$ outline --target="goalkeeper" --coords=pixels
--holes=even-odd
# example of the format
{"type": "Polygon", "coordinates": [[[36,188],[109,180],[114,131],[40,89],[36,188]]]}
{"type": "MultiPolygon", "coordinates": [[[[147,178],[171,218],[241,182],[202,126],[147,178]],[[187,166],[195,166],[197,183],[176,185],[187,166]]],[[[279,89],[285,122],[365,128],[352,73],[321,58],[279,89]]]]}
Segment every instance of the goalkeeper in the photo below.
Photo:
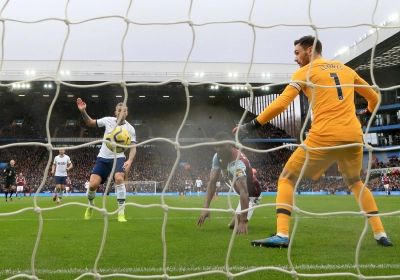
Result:
{"type": "MultiPolygon", "coordinates": [[[[216,153],[213,158],[212,163],[212,167],[208,184],[206,191],[206,195],[204,203],[204,208],[209,208],[211,201],[216,190],[216,185],[222,172],[225,178],[233,179],[234,174],[236,174],[236,181],[233,187],[236,193],[240,195],[240,199],[237,211],[245,210],[249,208],[258,205],[261,199],[261,188],[259,183],[253,172],[253,170],[247,157],[229,144],[220,144],[215,146],[216,153]],[[239,152],[239,158],[236,166],[236,160],[239,152]]],[[[248,234],[248,229],[247,222],[249,221],[253,213],[254,209],[236,215],[239,222],[237,229],[237,234],[248,234]]],[[[214,141],[232,140],[229,134],[225,132],[219,132],[214,137],[214,141]]],[[[197,226],[201,226],[206,218],[210,219],[210,211],[202,211],[202,213],[197,223],[197,226]]],[[[230,229],[234,229],[236,217],[233,217],[229,225],[228,225],[230,229]]]]}
{"type": "MultiPolygon", "coordinates": [[[[356,72],[340,62],[323,60],[322,55],[322,43],[317,39],[315,50],[313,48],[315,38],[311,36],[305,36],[294,42],[294,61],[301,67],[292,76],[291,81],[280,96],[256,118],[251,122],[237,127],[239,140],[245,138],[248,133],[264,125],[284,111],[302,90],[312,104],[313,116],[312,126],[304,143],[309,148],[333,147],[353,143],[363,144],[363,135],[360,123],[356,116],[354,101],[354,94],[355,90],[368,101],[368,108],[361,112],[364,114],[372,112],[378,104],[378,94],[369,87],[358,87],[369,85],[356,72]],[[308,77],[313,86],[308,85],[308,77]],[[316,100],[312,100],[314,91],[316,100]]],[[[360,195],[363,185],[360,176],[362,166],[363,152],[363,146],[355,146],[338,149],[309,150],[309,159],[303,175],[316,180],[336,161],[345,183],[354,194],[358,204],[362,200],[361,208],[369,215],[368,219],[373,231],[374,237],[378,245],[385,246],[392,246],[392,243],[385,232],[380,217],[375,215],[378,211],[374,198],[369,189],[365,187],[360,201],[360,195]]],[[[268,238],[251,241],[252,245],[271,247],[289,247],[289,230],[294,188],[306,159],[306,151],[299,146],[289,159],[284,168],[278,181],[278,192],[276,200],[276,204],[287,204],[288,206],[280,205],[276,206],[277,220],[277,229],[275,234],[268,238]]]]}
{"type": "MultiPolygon", "coordinates": [[[[78,108],[86,124],[90,127],[105,127],[105,136],[108,131],[118,125],[124,128],[130,133],[132,143],[136,141],[136,136],[134,127],[125,120],[128,114],[128,109],[126,105],[123,112],[123,103],[117,103],[115,110],[115,117],[106,117],[95,120],[91,119],[86,112],[86,104],[78,97],[77,102],[78,108]]],[[[103,142],[90,177],[87,195],[90,205],[94,207],[94,199],[96,195],[96,191],[101,183],[106,181],[112,169],[114,161],[114,152],[108,149],[105,142],[103,142]]],[[[123,152],[116,154],[117,160],[114,173],[115,189],[118,205],[121,208],[118,213],[118,222],[126,222],[123,205],[125,204],[126,194],[126,189],[124,183],[125,173],[129,171],[133,160],[136,154],[136,146],[130,148],[129,157],[127,161],[123,152]]],[[[93,212],[93,208],[89,207],[86,210],[84,218],[89,220],[92,216],[93,212]]]]}

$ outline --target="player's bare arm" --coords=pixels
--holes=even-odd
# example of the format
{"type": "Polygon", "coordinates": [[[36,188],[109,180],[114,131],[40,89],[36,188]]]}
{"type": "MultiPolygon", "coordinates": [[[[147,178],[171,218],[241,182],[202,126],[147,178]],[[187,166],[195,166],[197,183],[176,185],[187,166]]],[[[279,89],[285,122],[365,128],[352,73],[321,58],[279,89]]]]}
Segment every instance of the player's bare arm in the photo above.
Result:
{"type": "Polygon", "coordinates": [[[129,156],[127,162],[126,160],[124,164],[123,168],[124,167],[126,171],[129,171],[134,158],[135,158],[136,154],[136,146],[132,146],[134,147],[130,148],[129,156]]]}
{"type": "MultiPolygon", "coordinates": [[[[249,208],[249,197],[248,193],[246,177],[244,176],[239,178],[236,181],[236,191],[240,196],[240,198],[241,210],[245,210],[249,208]]],[[[247,222],[248,222],[247,217],[248,212],[244,212],[239,215],[239,221],[236,234],[246,234],[248,233],[248,229],[247,222]]]]}
{"type": "Polygon", "coordinates": [[[73,165],[71,161],[70,165],[65,169],[68,171],[73,168],[73,165]]]}
{"type": "Polygon", "coordinates": [[[87,126],[92,127],[96,127],[96,121],[91,118],[90,117],[87,113],[86,110],[86,103],[81,100],[83,99],[79,98],[77,100],[77,104],[78,108],[81,113],[82,117],[85,122],[87,126]]]}
{"type": "MultiPolygon", "coordinates": [[[[209,208],[212,199],[216,189],[216,182],[218,181],[220,174],[220,170],[212,169],[210,175],[210,180],[207,187],[205,199],[203,208],[209,208]]],[[[210,211],[208,211],[204,210],[201,215],[199,219],[198,218],[197,226],[201,226],[206,218],[210,221],[210,211]]]]}

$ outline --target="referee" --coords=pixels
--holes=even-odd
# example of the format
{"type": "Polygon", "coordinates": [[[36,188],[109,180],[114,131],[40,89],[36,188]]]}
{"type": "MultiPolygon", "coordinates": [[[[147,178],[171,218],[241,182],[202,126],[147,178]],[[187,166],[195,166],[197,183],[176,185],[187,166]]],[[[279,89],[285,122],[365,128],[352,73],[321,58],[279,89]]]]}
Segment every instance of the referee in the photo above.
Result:
{"type": "Polygon", "coordinates": [[[5,199],[7,203],[7,198],[9,192],[10,194],[10,201],[12,201],[12,194],[14,193],[16,186],[16,180],[15,161],[11,159],[8,165],[3,171],[3,175],[5,178],[5,199]]]}

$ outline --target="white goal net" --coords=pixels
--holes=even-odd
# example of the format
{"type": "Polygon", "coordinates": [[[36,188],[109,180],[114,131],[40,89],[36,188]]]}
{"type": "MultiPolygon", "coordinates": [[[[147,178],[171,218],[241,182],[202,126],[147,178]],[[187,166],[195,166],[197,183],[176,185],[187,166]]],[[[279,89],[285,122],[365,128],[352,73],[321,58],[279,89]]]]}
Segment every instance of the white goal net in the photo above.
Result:
{"type": "MultiPolygon", "coordinates": [[[[178,167],[182,150],[215,144],[210,141],[183,146],[180,138],[194,102],[190,91],[197,86],[206,85],[213,89],[239,91],[247,91],[249,99],[239,123],[243,123],[255,99],[255,91],[289,84],[291,73],[283,73],[275,58],[278,51],[284,51],[289,59],[283,63],[293,63],[293,41],[304,35],[312,35],[322,40],[326,59],[334,56],[337,41],[344,40],[343,44],[355,46],[342,48],[335,58],[343,60],[349,59],[356,50],[365,51],[372,49],[370,63],[371,86],[379,92],[390,88],[374,83],[374,52],[383,34],[400,29],[398,16],[382,25],[373,18],[376,14],[395,9],[400,12],[399,1],[346,1],[315,1],[309,0],[253,1],[114,1],[28,1],[0,1],[2,36],[0,70],[3,81],[0,85],[3,90],[0,96],[22,89],[29,89],[28,83],[50,81],[55,89],[55,95],[43,124],[46,128],[46,143],[33,141],[8,143],[0,147],[4,151],[10,148],[28,146],[44,148],[48,151],[47,165],[38,167],[43,170],[43,178],[35,193],[33,205],[28,205],[22,210],[2,210],[0,217],[18,216],[22,212],[34,210],[38,224],[38,231],[30,235],[35,241],[30,258],[22,261],[30,263],[31,269],[27,272],[13,270],[11,279],[21,278],[38,279],[37,265],[45,262],[36,256],[41,249],[41,241],[45,238],[43,216],[51,212],[62,211],[68,216],[67,206],[86,208],[87,203],[67,202],[59,206],[43,209],[38,202],[38,198],[45,185],[57,149],[51,134],[52,114],[57,109],[57,101],[61,94],[71,94],[59,91],[62,86],[78,91],[83,88],[94,88],[92,102],[96,103],[96,89],[112,84],[122,90],[121,100],[125,105],[130,96],[140,97],[139,86],[159,87],[176,81],[182,85],[186,102],[185,114],[171,137],[156,137],[134,145],[143,146],[159,141],[172,145],[176,151],[172,170],[168,170],[158,205],[142,205],[138,203],[126,203],[125,210],[138,208],[142,211],[150,211],[153,206],[163,210],[162,224],[157,232],[148,233],[151,238],[161,235],[160,256],[157,265],[162,266],[161,271],[148,269],[133,271],[128,267],[121,267],[111,271],[103,271],[98,263],[104,252],[111,250],[110,229],[116,227],[107,216],[111,212],[104,207],[106,197],[94,208],[104,216],[104,230],[96,234],[102,236],[101,244],[93,243],[87,246],[99,248],[95,262],[85,263],[87,270],[77,270],[80,275],[75,279],[119,277],[134,279],[176,279],[221,276],[230,279],[250,279],[254,275],[265,280],[270,272],[278,272],[287,277],[298,279],[304,277],[315,278],[348,277],[360,279],[377,279],[400,278],[400,273],[393,274],[390,268],[378,275],[364,275],[359,261],[367,254],[376,254],[370,251],[363,252],[361,248],[368,230],[367,216],[363,210],[319,213],[302,210],[294,197],[291,240],[305,233],[298,229],[301,213],[322,221],[325,216],[353,215],[367,222],[355,232],[348,232],[343,228],[343,234],[354,235],[351,242],[337,246],[352,247],[353,261],[349,264],[332,267],[328,264],[315,273],[305,273],[304,268],[315,268],[301,263],[307,259],[298,260],[292,241],[287,251],[279,251],[280,256],[287,255],[287,262],[284,267],[269,257],[270,252],[266,250],[252,266],[236,267],[234,273],[230,263],[234,259],[241,259],[241,252],[235,251],[238,255],[232,256],[234,249],[245,250],[236,234],[226,235],[216,232],[215,238],[226,240],[223,267],[213,267],[214,259],[209,259],[209,265],[191,270],[181,266],[169,267],[169,259],[175,257],[170,251],[167,227],[176,212],[203,212],[202,203],[192,203],[193,207],[175,207],[167,204],[165,194],[178,167]],[[95,50],[108,54],[105,60],[120,62],[118,69],[106,69],[105,63],[87,71],[76,71],[76,77],[92,74],[94,83],[73,81],[64,69],[68,64],[67,58],[75,57],[83,61],[95,50]],[[179,70],[170,72],[144,69],[126,70],[126,62],[149,60],[157,64],[164,54],[172,61],[183,61],[179,70]],[[224,73],[215,73],[210,62],[208,71],[193,68],[191,62],[203,59],[198,52],[207,49],[207,62],[235,60],[234,66],[224,73]],[[49,55],[58,57],[53,71],[34,72],[31,65],[21,66],[19,59],[47,61],[49,55]],[[147,82],[129,82],[127,77],[139,74],[148,78],[147,82]],[[345,36],[355,27],[360,35],[352,39],[345,36]],[[147,48],[137,51],[138,43],[147,41],[147,48]],[[36,39],[30,36],[34,27],[39,29],[36,39]],[[115,43],[108,49],[100,39],[115,43]],[[269,77],[281,78],[281,82],[270,83],[269,77]],[[265,79],[262,85],[253,81],[256,77],[265,79]],[[59,2],[63,4],[62,9],[50,9],[59,2]],[[51,30],[46,23],[56,26],[58,30],[51,30]],[[77,34],[80,29],[87,31],[87,35],[77,34]],[[338,35],[330,35],[337,29],[343,32],[338,35]],[[175,18],[171,16],[175,10],[181,11],[175,18]],[[221,31],[215,28],[222,25],[228,28],[221,31]],[[53,48],[49,48],[50,41],[57,41],[53,48]],[[34,53],[41,53],[41,57],[33,59],[34,53]],[[161,30],[155,37],[152,32],[161,30]],[[106,37],[102,32],[111,31],[106,37]],[[150,275],[139,274],[144,271],[150,275]],[[225,82],[219,82],[222,76],[225,82]]],[[[156,194],[157,182],[133,181],[126,182],[128,192],[156,194]]],[[[261,158],[267,153],[285,148],[281,147],[265,150],[250,148],[240,143],[236,134],[234,143],[237,149],[255,153],[261,158]]],[[[227,208],[209,208],[210,213],[234,214],[236,207],[229,191],[227,208]]],[[[100,144],[104,140],[97,140],[66,148],[67,152],[100,144]]],[[[260,212],[275,209],[277,203],[266,203],[254,207],[260,212]]],[[[55,240],[55,254],[74,243],[64,245],[64,239],[55,240]]],[[[178,258],[195,262],[202,254],[187,256],[181,251],[178,258]]],[[[133,232],[125,240],[135,251],[133,232]]],[[[308,151],[301,136],[301,144],[286,144],[291,148],[301,147],[308,151]]],[[[13,259],[13,252],[2,251],[2,259],[13,259]]],[[[266,226],[259,226],[257,236],[268,234],[266,226]]],[[[154,221],[149,219],[135,224],[135,229],[154,221]]],[[[50,279],[55,278],[51,266],[44,273],[50,279]]],[[[370,157],[378,148],[366,144],[370,157]]],[[[196,235],[188,244],[193,247],[200,235],[196,235]]],[[[315,237],[323,240],[326,236],[314,236],[310,230],[310,243],[315,237]]],[[[67,268],[56,273],[69,275],[71,269],[67,268]]],[[[396,216],[400,211],[394,211],[380,216],[396,216]]],[[[376,258],[376,267],[387,267],[376,258]]],[[[266,216],[265,220],[274,219],[274,214],[266,216]]],[[[132,260],[132,266],[143,260],[132,260]]],[[[2,267],[3,274],[9,273],[7,268],[2,267]]],[[[311,119],[310,109],[305,122],[311,119]]],[[[372,168],[369,162],[367,179],[372,168]]],[[[251,234],[246,242],[250,248],[251,234]]],[[[161,96],[168,98],[168,93],[162,92],[161,96]]],[[[75,248],[83,252],[89,248],[75,248]]],[[[367,127],[367,133],[371,126],[372,118],[367,127]]],[[[389,89],[400,88],[397,84],[389,89]]],[[[12,108],[18,108],[17,102],[12,108]]],[[[192,219],[188,223],[195,224],[192,219]]]]}

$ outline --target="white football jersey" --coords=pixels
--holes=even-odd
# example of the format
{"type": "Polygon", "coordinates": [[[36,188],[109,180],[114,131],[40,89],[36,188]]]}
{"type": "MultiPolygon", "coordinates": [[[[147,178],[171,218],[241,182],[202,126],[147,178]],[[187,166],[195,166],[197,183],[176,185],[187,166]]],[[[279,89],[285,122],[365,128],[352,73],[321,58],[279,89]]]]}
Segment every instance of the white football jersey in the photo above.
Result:
{"type": "Polygon", "coordinates": [[[67,177],[67,171],[66,169],[71,163],[70,157],[64,154],[62,158],[60,155],[59,155],[54,158],[53,164],[56,165],[55,172],[55,176],[60,176],[67,177]]]}
{"type": "MultiPolygon", "coordinates": [[[[117,118],[113,117],[105,117],[100,119],[96,120],[98,128],[99,127],[105,127],[105,132],[103,138],[104,140],[109,130],[117,126],[116,125],[117,118]]],[[[108,149],[105,142],[103,142],[100,151],[98,155],[98,157],[109,159],[113,159],[114,157],[114,152],[108,149]]],[[[130,135],[131,137],[131,142],[136,142],[136,136],[134,127],[126,121],[125,122],[125,123],[119,126],[126,129],[130,135]]],[[[119,158],[125,158],[124,152],[120,152],[122,153],[117,153],[116,157],[119,158]]]]}
{"type": "Polygon", "coordinates": [[[198,188],[200,188],[202,185],[202,180],[198,179],[197,179],[195,183],[198,188]]]}

